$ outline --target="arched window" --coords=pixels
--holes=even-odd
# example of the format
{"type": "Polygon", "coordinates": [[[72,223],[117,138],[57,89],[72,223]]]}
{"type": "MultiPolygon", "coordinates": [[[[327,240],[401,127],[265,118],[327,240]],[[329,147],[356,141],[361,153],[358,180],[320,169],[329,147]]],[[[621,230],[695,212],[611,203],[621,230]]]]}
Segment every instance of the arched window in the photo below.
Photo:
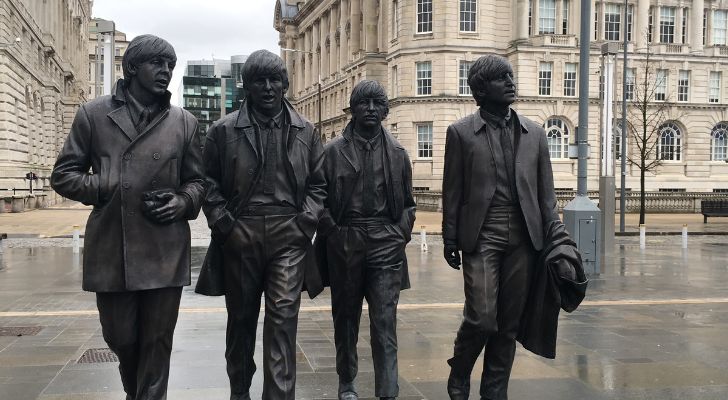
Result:
{"type": "Polygon", "coordinates": [[[660,133],[658,147],[658,159],[669,161],[681,161],[681,132],[677,125],[673,123],[665,123],[660,127],[659,132],[660,133]]]}
{"type": "Polygon", "coordinates": [[[725,161],[728,157],[728,123],[724,122],[721,122],[714,127],[711,132],[711,161],[725,161]]]}
{"type": "Polygon", "coordinates": [[[547,142],[551,159],[568,159],[569,129],[565,122],[559,118],[553,117],[548,119],[543,128],[546,130],[547,142]]]}

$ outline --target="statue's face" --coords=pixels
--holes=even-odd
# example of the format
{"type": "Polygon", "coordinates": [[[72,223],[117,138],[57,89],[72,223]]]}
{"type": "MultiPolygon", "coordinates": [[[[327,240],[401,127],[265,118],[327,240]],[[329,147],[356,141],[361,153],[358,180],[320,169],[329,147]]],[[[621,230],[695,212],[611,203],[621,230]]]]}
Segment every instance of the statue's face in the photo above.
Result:
{"type": "Polygon", "coordinates": [[[498,105],[509,105],[516,101],[517,97],[516,90],[516,83],[514,77],[512,68],[508,66],[506,71],[500,76],[486,82],[482,90],[479,95],[482,103],[488,103],[498,105]]]}
{"type": "Polygon", "coordinates": [[[282,99],[285,92],[284,82],[279,74],[263,75],[256,76],[248,87],[249,99],[253,108],[262,113],[267,115],[272,113],[276,113],[282,108],[282,99]]]}
{"type": "Polygon", "coordinates": [[[356,101],[351,110],[353,119],[355,123],[355,128],[358,127],[362,129],[378,127],[385,116],[386,110],[386,105],[379,99],[371,97],[362,97],[356,101]]]}
{"type": "Polygon", "coordinates": [[[173,60],[163,57],[157,57],[135,66],[130,64],[130,69],[133,74],[133,78],[141,88],[156,96],[164,96],[171,80],[173,70],[176,64],[173,60]]]}

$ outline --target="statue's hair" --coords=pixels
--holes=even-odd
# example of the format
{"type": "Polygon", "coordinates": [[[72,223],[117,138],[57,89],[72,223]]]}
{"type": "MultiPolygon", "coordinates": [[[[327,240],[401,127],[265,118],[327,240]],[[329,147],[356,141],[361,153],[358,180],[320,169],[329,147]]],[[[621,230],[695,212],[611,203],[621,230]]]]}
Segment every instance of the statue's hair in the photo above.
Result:
{"type": "Polygon", "coordinates": [[[122,67],[125,80],[129,80],[133,77],[130,71],[130,65],[137,66],[143,63],[151,60],[157,57],[161,57],[176,62],[177,60],[176,53],[170,43],[163,39],[150,34],[144,34],[136,37],[131,41],[124,54],[122,60],[122,67]]]}
{"type": "Polygon", "coordinates": [[[267,50],[258,50],[249,55],[245,63],[241,72],[244,87],[252,84],[256,77],[263,75],[278,75],[283,83],[286,90],[289,88],[289,82],[287,69],[281,57],[267,50]]]}
{"type": "Polygon", "coordinates": [[[479,106],[481,105],[478,96],[484,90],[486,83],[495,79],[500,78],[503,74],[512,69],[510,62],[506,58],[496,54],[491,53],[478,58],[471,66],[468,73],[468,84],[471,89],[472,94],[479,106]]]}
{"type": "MultiPolygon", "coordinates": [[[[372,98],[385,107],[385,111],[384,116],[388,115],[389,109],[388,97],[384,88],[381,83],[375,80],[362,80],[354,87],[350,96],[349,104],[352,109],[357,103],[363,99],[372,98]]],[[[352,118],[353,120],[353,113],[352,118]]]]}

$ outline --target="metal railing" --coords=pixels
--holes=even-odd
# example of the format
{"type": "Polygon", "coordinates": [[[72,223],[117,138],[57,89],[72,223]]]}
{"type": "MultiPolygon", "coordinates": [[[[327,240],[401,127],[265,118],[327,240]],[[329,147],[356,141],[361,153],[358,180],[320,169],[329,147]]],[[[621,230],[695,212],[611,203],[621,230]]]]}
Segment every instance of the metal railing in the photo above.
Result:
{"type": "MultiPolygon", "coordinates": [[[[700,213],[702,200],[728,200],[728,193],[696,192],[645,192],[645,208],[647,213],[700,213]]],[[[415,191],[414,196],[419,211],[442,211],[441,192],[429,191],[415,191]]],[[[640,206],[640,191],[627,191],[626,196],[626,212],[639,212],[640,206]]],[[[575,191],[566,191],[560,190],[556,192],[558,210],[561,210],[575,197],[575,191]]],[[[599,191],[590,191],[586,195],[592,200],[598,203],[599,191]]],[[[618,192],[615,199],[618,205],[621,198],[618,192]]]]}

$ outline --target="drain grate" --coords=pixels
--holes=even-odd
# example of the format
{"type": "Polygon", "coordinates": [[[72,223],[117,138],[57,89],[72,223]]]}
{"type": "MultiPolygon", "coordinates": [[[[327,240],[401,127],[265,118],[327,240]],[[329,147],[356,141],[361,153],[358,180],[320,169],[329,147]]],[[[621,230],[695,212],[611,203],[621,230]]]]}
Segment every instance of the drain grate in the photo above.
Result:
{"type": "Polygon", "coordinates": [[[41,331],[43,327],[37,326],[30,326],[28,327],[0,327],[0,336],[35,336],[41,331]]]}
{"type": "Polygon", "coordinates": [[[78,360],[76,364],[89,363],[99,363],[114,362],[118,362],[117,356],[108,348],[100,348],[96,349],[87,349],[78,360]]]}

